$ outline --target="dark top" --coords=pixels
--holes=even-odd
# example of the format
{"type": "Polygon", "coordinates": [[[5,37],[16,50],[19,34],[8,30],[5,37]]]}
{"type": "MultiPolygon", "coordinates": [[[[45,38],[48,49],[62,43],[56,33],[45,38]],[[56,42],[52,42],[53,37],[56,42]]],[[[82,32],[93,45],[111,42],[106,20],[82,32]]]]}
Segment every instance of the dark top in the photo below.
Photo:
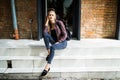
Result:
{"type": "Polygon", "coordinates": [[[56,32],[54,28],[52,31],[51,29],[51,35],[55,42],[59,41],[57,39],[57,37],[56,32]]]}
{"type": "MultiPolygon", "coordinates": [[[[56,31],[57,38],[58,42],[60,42],[66,40],[67,37],[67,33],[66,32],[65,26],[64,23],[61,21],[60,20],[56,20],[55,31],[56,31]],[[59,26],[57,25],[57,23],[60,24],[61,27],[61,30],[60,30],[59,26]],[[61,35],[62,34],[62,36],[61,35]],[[62,30],[62,31],[61,31],[62,30]]],[[[46,25],[44,30],[44,32],[48,32],[49,29],[48,28],[46,25]]]]}

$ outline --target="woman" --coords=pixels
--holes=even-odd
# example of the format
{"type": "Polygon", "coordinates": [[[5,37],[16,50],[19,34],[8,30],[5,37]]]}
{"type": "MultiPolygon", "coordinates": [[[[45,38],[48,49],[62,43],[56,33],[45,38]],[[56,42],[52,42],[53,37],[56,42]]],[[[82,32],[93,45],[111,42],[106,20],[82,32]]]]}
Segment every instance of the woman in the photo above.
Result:
{"type": "Polygon", "coordinates": [[[44,33],[44,40],[46,48],[48,52],[48,54],[46,58],[47,63],[44,70],[43,71],[41,75],[41,76],[45,76],[49,71],[50,70],[50,66],[54,56],[55,50],[63,49],[66,48],[67,44],[67,43],[66,39],[67,35],[66,31],[65,26],[62,21],[58,20],[56,20],[56,15],[55,10],[51,8],[48,12],[48,14],[46,18],[45,26],[44,33]],[[51,42],[51,46],[50,44],[51,42]]]}

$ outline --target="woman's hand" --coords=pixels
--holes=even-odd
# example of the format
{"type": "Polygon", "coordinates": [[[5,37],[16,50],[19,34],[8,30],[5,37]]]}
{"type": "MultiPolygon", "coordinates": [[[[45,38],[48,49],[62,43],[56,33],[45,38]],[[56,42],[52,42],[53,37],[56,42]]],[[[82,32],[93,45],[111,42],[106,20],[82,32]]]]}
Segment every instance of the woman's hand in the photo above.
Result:
{"type": "Polygon", "coordinates": [[[59,44],[59,42],[54,43],[57,44],[59,44]]]}
{"type": "Polygon", "coordinates": [[[46,21],[45,25],[48,26],[49,20],[48,15],[46,18],[46,21]]]}
{"type": "Polygon", "coordinates": [[[47,18],[47,22],[49,22],[49,19],[47,15],[46,20],[47,18]]]}

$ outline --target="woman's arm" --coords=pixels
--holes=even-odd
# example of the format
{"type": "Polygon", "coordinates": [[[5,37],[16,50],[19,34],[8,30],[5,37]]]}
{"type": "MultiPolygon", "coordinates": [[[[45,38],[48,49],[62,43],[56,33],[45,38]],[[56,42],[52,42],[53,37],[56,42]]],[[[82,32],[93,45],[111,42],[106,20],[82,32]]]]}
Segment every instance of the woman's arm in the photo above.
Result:
{"type": "Polygon", "coordinates": [[[44,28],[44,32],[48,32],[48,29],[49,19],[46,15],[46,19],[44,28]]]}
{"type": "Polygon", "coordinates": [[[61,42],[65,40],[66,40],[67,36],[67,34],[64,23],[61,21],[59,21],[59,22],[61,29],[62,37],[61,35],[58,41],[61,42]]]}
{"type": "Polygon", "coordinates": [[[46,19],[45,26],[48,26],[49,20],[49,19],[46,15],[46,19]]]}

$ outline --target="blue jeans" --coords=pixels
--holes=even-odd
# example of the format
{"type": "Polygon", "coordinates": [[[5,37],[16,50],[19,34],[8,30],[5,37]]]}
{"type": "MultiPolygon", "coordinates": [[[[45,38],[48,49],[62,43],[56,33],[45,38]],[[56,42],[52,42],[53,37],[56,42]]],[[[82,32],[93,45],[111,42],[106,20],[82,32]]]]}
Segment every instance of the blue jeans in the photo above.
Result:
{"type": "Polygon", "coordinates": [[[58,50],[66,48],[67,44],[67,41],[66,40],[61,42],[57,44],[54,43],[56,43],[53,39],[49,33],[45,32],[44,33],[44,39],[45,45],[47,50],[50,49],[50,53],[48,58],[48,62],[50,65],[52,61],[54,56],[55,50],[58,50]],[[51,46],[50,44],[51,42],[51,46]]]}

